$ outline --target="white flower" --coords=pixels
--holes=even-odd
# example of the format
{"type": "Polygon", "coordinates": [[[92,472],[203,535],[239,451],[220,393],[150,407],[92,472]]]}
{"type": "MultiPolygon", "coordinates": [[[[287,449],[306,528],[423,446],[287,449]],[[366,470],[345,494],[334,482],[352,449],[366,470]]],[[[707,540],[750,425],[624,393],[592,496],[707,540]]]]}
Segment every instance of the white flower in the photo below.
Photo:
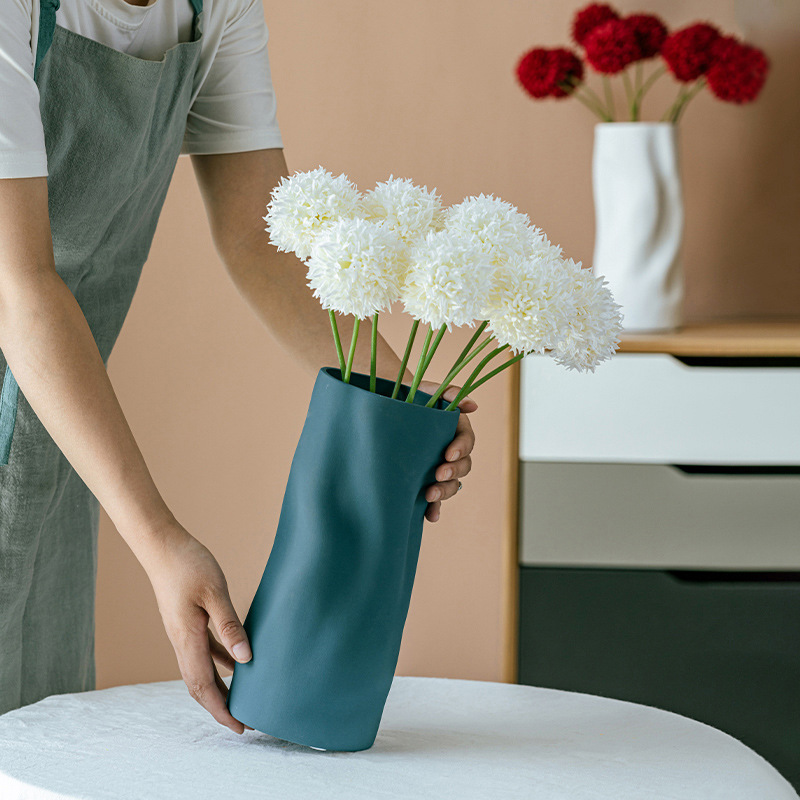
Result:
{"type": "Polygon", "coordinates": [[[360,211],[364,218],[387,227],[407,243],[424,236],[432,229],[436,230],[441,228],[444,213],[441,200],[434,190],[429,192],[426,187],[418,187],[409,179],[395,178],[391,176],[387,181],[378,183],[375,188],[365,193],[360,203],[360,211]]]}
{"type": "Polygon", "coordinates": [[[613,355],[620,341],[619,336],[622,329],[622,317],[620,309],[602,276],[595,276],[589,269],[582,269],[580,264],[570,260],[565,264],[573,276],[573,298],[575,313],[565,328],[552,354],[556,362],[570,369],[594,372],[595,367],[613,355]]]}
{"type": "Polygon", "coordinates": [[[315,239],[307,265],[308,284],[324,308],[363,319],[389,307],[400,295],[400,286],[405,269],[402,244],[394,234],[374,223],[358,218],[342,218],[326,225],[315,239]]]}
{"type": "Polygon", "coordinates": [[[360,195],[355,185],[350,182],[344,174],[335,177],[320,166],[315,170],[295,173],[289,177],[283,176],[279,184],[272,189],[265,220],[271,241],[280,251],[293,252],[302,260],[308,259],[315,238],[326,225],[344,216],[351,217],[356,215],[360,195]]]}
{"type": "Polygon", "coordinates": [[[490,307],[485,310],[490,329],[500,345],[508,345],[513,353],[543,352],[555,346],[560,340],[569,323],[576,315],[574,292],[575,278],[560,256],[560,248],[554,248],[548,253],[543,253],[534,258],[514,258],[504,267],[496,270],[496,280],[490,307]]]}
{"type": "Polygon", "coordinates": [[[413,317],[436,328],[446,325],[448,330],[453,326],[471,325],[479,318],[488,292],[491,287],[493,269],[489,259],[474,242],[465,241],[445,231],[432,231],[412,247],[409,256],[409,267],[401,294],[407,312],[413,317]]]}
{"type": "Polygon", "coordinates": [[[513,258],[530,257],[539,249],[551,246],[541,230],[531,225],[530,217],[520,212],[514,205],[493,196],[481,195],[467,198],[460,203],[449,207],[444,213],[444,229],[456,236],[476,242],[484,252],[488,253],[496,265],[501,265],[513,258]]]}

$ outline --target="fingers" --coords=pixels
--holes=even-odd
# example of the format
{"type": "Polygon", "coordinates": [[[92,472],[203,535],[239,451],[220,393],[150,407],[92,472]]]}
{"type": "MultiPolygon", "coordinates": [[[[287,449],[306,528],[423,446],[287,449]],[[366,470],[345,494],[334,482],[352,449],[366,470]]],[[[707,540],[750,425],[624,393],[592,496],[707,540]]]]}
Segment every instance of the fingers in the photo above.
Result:
{"type": "MultiPolygon", "coordinates": [[[[459,410],[466,414],[474,412],[478,409],[478,405],[473,399],[466,395],[460,402],[458,406],[459,410]]],[[[443,399],[449,402],[455,399],[462,387],[454,386],[450,386],[442,395],[443,399]]]]}
{"type": "MultiPolygon", "coordinates": [[[[446,463],[441,465],[436,469],[435,476],[437,482],[442,482],[465,477],[471,470],[472,464],[471,455],[460,459],[458,461],[446,463]]],[[[425,496],[430,502],[439,498],[430,495],[430,491],[436,488],[436,485],[429,488],[429,494],[425,496]]]]}
{"type": "Polygon", "coordinates": [[[425,516],[430,522],[437,522],[440,516],[441,501],[437,501],[429,504],[426,509],[425,516]]]}
{"type": "Polygon", "coordinates": [[[186,633],[173,642],[181,674],[191,696],[212,715],[216,721],[239,734],[244,733],[244,725],[232,716],[226,706],[225,701],[227,691],[213,664],[207,632],[196,630],[190,633],[186,633]]]}
{"type": "Polygon", "coordinates": [[[216,640],[209,629],[208,633],[210,653],[214,661],[220,666],[232,672],[236,662],[230,654],[221,643],[216,640]]]}
{"type": "Polygon", "coordinates": [[[251,660],[252,654],[249,642],[236,612],[232,604],[226,587],[216,590],[206,601],[205,608],[221,643],[234,659],[242,664],[251,660]]]}

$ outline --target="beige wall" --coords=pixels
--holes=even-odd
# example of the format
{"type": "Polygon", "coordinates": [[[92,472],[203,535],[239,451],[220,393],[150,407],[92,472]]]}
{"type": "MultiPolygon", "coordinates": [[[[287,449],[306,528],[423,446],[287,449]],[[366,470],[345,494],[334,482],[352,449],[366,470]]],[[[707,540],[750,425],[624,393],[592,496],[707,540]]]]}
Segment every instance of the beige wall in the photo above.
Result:
{"type": "MultiPolygon", "coordinates": [[[[512,69],[518,55],[534,44],[563,44],[574,3],[503,0],[408,0],[404,3],[306,0],[292,3],[265,0],[272,66],[289,169],[309,169],[321,164],[366,186],[395,173],[439,189],[448,204],[472,193],[493,192],[523,209],[573,256],[589,263],[593,233],[590,170],[592,120],[578,102],[533,103],[513,84],[512,69]]],[[[236,607],[244,614],[257,584],[271,544],[291,455],[305,414],[312,378],[300,372],[246,309],[215,257],[189,162],[181,158],[132,311],[110,363],[111,375],[134,431],[158,484],[180,520],[215,552],[227,575],[236,607]]],[[[800,310],[798,152],[798,28],[781,22],[775,6],[752,0],[736,4],[741,18],[774,60],[774,72],[759,104],[744,108],[729,107],[702,95],[688,111],[682,133],[686,203],[687,318],[798,314],[800,310]]],[[[427,527],[398,673],[498,680],[505,678],[507,562],[504,546],[510,515],[509,466],[514,456],[507,434],[513,395],[509,381],[497,381],[480,389],[474,472],[459,497],[446,505],[441,523],[427,527]]],[[[105,519],[101,534],[97,635],[100,686],[179,676],[145,576],[105,519]]],[[[618,6],[631,12],[646,6],[677,26],[702,17],[736,30],[733,2],[624,2],[618,6]]],[[[406,323],[397,315],[384,326],[399,347],[406,323]]],[[[663,107],[675,90],[667,79],[651,105],[663,107]]]]}

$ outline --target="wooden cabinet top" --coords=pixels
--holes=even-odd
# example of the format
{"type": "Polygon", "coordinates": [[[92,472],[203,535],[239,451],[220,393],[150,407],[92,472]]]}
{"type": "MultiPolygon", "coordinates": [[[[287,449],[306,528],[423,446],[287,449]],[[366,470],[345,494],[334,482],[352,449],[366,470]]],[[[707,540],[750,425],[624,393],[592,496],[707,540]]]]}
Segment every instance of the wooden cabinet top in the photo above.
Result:
{"type": "Polygon", "coordinates": [[[791,321],[750,321],[720,322],[688,325],[671,332],[644,334],[631,333],[623,334],[619,352],[626,353],[665,353],[680,356],[731,357],[800,357],[800,319],[791,321]]]}

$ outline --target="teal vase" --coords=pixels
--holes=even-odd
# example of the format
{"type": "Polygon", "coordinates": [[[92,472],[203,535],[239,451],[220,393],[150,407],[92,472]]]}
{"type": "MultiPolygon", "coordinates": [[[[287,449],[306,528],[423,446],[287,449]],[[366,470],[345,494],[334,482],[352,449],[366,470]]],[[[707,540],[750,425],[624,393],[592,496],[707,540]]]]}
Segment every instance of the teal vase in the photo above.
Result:
{"type": "Polygon", "coordinates": [[[403,402],[408,392],[404,386],[398,399],[391,399],[392,382],[378,378],[376,393],[369,392],[369,376],[354,373],[349,384],[343,383],[339,369],[325,368],[318,373],[304,426],[293,459],[274,543],[262,578],[244,624],[252,645],[252,661],[236,665],[227,704],[233,716],[250,727],[281,739],[326,750],[355,751],[372,747],[395,671],[417,565],[426,506],[425,488],[435,481],[434,473],[455,433],[459,411],[446,411],[440,401],[435,408],[425,408],[430,396],[418,391],[412,403],[403,402]]]}

